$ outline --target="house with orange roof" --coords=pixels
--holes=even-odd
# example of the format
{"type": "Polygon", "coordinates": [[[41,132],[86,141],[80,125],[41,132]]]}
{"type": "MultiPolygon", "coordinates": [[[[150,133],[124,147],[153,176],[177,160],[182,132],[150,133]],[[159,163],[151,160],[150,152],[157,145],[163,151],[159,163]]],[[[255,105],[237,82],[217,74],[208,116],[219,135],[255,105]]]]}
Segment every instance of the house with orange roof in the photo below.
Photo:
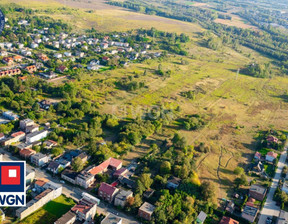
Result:
{"type": "Polygon", "coordinates": [[[265,159],[267,160],[265,161],[272,162],[277,158],[278,154],[274,152],[271,151],[267,153],[265,159]]]}
{"type": "Polygon", "coordinates": [[[90,173],[94,175],[100,174],[106,172],[108,168],[111,168],[113,170],[117,170],[121,168],[122,166],[122,161],[119,160],[111,157],[99,165],[95,167],[94,167],[88,171],[90,173]]]}
{"type": "Polygon", "coordinates": [[[27,66],[25,69],[26,71],[32,74],[33,73],[37,71],[37,69],[35,65],[30,65],[32,66],[27,66]]]}
{"type": "Polygon", "coordinates": [[[13,60],[17,62],[21,62],[22,60],[22,56],[18,55],[14,55],[16,56],[13,56],[13,60]]]}
{"type": "Polygon", "coordinates": [[[8,65],[10,65],[14,63],[14,61],[12,57],[5,57],[2,59],[3,63],[4,63],[8,65]]]}
{"type": "Polygon", "coordinates": [[[26,149],[22,149],[19,153],[21,157],[25,159],[29,158],[33,155],[36,154],[36,151],[28,148],[24,148],[26,149]]]}

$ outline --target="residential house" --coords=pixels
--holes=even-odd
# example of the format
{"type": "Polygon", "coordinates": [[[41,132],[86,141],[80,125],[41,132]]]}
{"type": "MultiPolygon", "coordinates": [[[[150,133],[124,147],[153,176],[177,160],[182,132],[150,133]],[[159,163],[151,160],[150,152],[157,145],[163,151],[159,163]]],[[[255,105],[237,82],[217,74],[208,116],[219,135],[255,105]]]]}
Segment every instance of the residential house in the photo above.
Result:
{"type": "Polygon", "coordinates": [[[276,136],[269,135],[266,139],[267,141],[271,143],[271,142],[274,143],[278,143],[278,138],[274,137],[276,136]]]}
{"type": "Polygon", "coordinates": [[[109,46],[109,44],[107,43],[101,43],[100,46],[102,49],[107,49],[109,46]]]}
{"type": "Polygon", "coordinates": [[[287,224],[288,222],[288,212],[287,212],[283,210],[281,210],[278,218],[276,224],[287,224]]]}
{"type": "Polygon", "coordinates": [[[16,142],[20,141],[24,139],[25,139],[25,133],[21,131],[17,131],[19,132],[16,132],[12,134],[11,133],[11,137],[13,137],[15,141],[16,142]]]}
{"type": "Polygon", "coordinates": [[[174,176],[172,176],[168,178],[167,182],[166,187],[170,189],[174,189],[178,188],[179,184],[180,186],[181,179],[174,176]]]}
{"type": "Polygon", "coordinates": [[[106,172],[108,169],[109,168],[115,171],[121,168],[122,166],[122,161],[118,160],[119,159],[115,159],[111,157],[99,165],[87,171],[94,175],[100,174],[106,172]]]}
{"type": "Polygon", "coordinates": [[[143,194],[144,197],[148,199],[148,198],[152,197],[152,196],[155,192],[155,190],[150,188],[146,190],[143,194]]]}
{"type": "Polygon", "coordinates": [[[278,154],[274,152],[271,151],[266,154],[266,159],[265,157],[266,161],[271,162],[275,162],[273,161],[277,158],[278,154]]]}
{"type": "Polygon", "coordinates": [[[26,129],[26,127],[31,126],[35,124],[34,121],[28,118],[28,119],[21,120],[20,123],[20,127],[24,132],[26,129]]]}
{"type": "Polygon", "coordinates": [[[21,70],[17,68],[18,69],[13,69],[2,71],[0,71],[0,77],[5,76],[17,75],[21,74],[21,70]]]}
{"type": "Polygon", "coordinates": [[[58,145],[58,143],[52,140],[47,140],[43,143],[46,145],[46,148],[50,148],[49,149],[53,147],[58,145]]]}
{"type": "Polygon", "coordinates": [[[119,206],[123,208],[124,208],[126,204],[128,199],[132,197],[133,197],[133,192],[129,190],[128,191],[120,189],[119,193],[116,195],[114,203],[115,206],[119,206]]]}
{"type": "Polygon", "coordinates": [[[40,107],[41,108],[47,110],[51,107],[49,106],[56,104],[54,103],[53,103],[49,100],[42,100],[42,101],[38,103],[40,107]]]}
{"type": "Polygon", "coordinates": [[[62,58],[62,54],[58,53],[56,53],[55,52],[54,57],[58,59],[62,58]]]}
{"type": "Polygon", "coordinates": [[[288,193],[288,181],[286,180],[285,180],[282,187],[282,191],[286,193],[287,195],[288,193]]]}
{"type": "Polygon", "coordinates": [[[2,113],[2,116],[5,118],[13,121],[14,120],[18,120],[19,118],[19,116],[10,111],[6,111],[2,113]]]}
{"type": "Polygon", "coordinates": [[[35,164],[37,166],[41,167],[48,163],[50,160],[51,159],[50,156],[40,153],[37,153],[33,155],[29,158],[31,159],[31,163],[35,164]]]}
{"type": "Polygon", "coordinates": [[[144,202],[140,208],[139,208],[138,212],[138,216],[146,220],[150,221],[152,217],[154,211],[156,207],[153,205],[147,202],[144,202]]]}
{"type": "Polygon", "coordinates": [[[71,57],[72,55],[72,53],[70,52],[64,52],[64,55],[67,57],[71,57]]]}
{"type": "Polygon", "coordinates": [[[31,48],[34,49],[38,48],[39,46],[39,44],[34,42],[31,43],[31,48]]]}
{"type": "Polygon", "coordinates": [[[267,191],[268,190],[264,187],[257,185],[252,185],[249,190],[249,193],[250,197],[251,197],[259,201],[263,201],[266,195],[267,191]]]}
{"type": "Polygon", "coordinates": [[[60,65],[57,69],[58,72],[63,73],[69,69],[65,66],[63,65],[60,65]]]}
{"type": "Polygon", "coordinates": [[[38,131],[28,134],[26,137],[26,143],[32,143],[40,140],[47,137],[48,133],[48,131],[46,130],[40,130],[42,131],[38,131]]]}
{"type": "Polygon", "coordinates": [[[58,173],[60,169],[63,169],[62,165],[58,162],[57,161],[53,161],[51,162],[50,162],[47,168],[47,170],[48,170],[53,173],[56,174],[58,173]]]}
{"type": "Polygon", "coordinates": [[[77,56],[81,58],[85,56],[85,53],[83,52],[76,52],[76,56],[77,56]]]}
{"type": "Polygon", "coordinates": [[[13,58],[11,57],[4,57],[2,60],[2,62],[8,65],[12,65],[14,62],[13,58]]]}
{"type": "Polygon", "coordinates": [[[109,213],[101,222],[100,224],[122,224],[122,218],[119,217],[113,214],[109,213]]]}
{"type": "Polygon", "coordinates": [[[225,216],[223,216],[219,224],[239,224],[239,222],[229,217],[225,216]]]}
{"type": "Polygon", "coordinates": [[[25,131],[27,134],[30,133],[38,132],[39,130],[39,128],[40,126],[36,124],[35,124],[31,126],[27,126],[25,131]]]}
{"type": "Polygon", "coordinates": [[[58,75],[52,71],[50,71],[46,73],[42,73],[40,74],[43,78],[48,79],[52,79],[58,77],[58,75]]]}
{"type": "Polygon", "coordinates": [[[95,178],[94,175],[90,174],[89,172],[83,171],[81,173],[77,175],[76,180],[76,184],[86,189],[90,187],[94,182],[95,178]]]}
{"type": "Polygon", "coordinates": [[[100,186],[98,190],[98,196],[102,198],[104,200],[109,201],[107,202],[112,203],[115,197],[119,190],[119,189],[108,184],[103,182],[100,186]]]}
{"type": "Polygon", "coordinates": [[[35,170],[28,167],[26,167],[26,186],[28,186],[32,183],[35,178],[35,170]]]}
{"type": "Polygon", "coordinates": [[[7,57],[8,55],[9,54],[5,51],[1,51],[0,54],[1,57],[7,57]]]}
{"type": "Polygon", "coordinates": [[[241,217],[252,223],[253,222],[254,222],[257,216],[258,212],[258,208],[254,207],[254,205],[253,204],[248,202],[245,206],[242,212],[241,217]]]}
{"type": "Polygon", "coordinates": [[[261,153],[257,152],[256,152],[254,156],[254,160],[256,161],[260,161],[262,156],[261,153]]]}
{"type": "Polygon", "coordinates": [[[22,149],[19,153],[21,157],[25,159],[29,159],[32,155],[36,154],[36,151],[28,148],[24,148],[26,149],[22,149]]]}
{"type": "Polygon", "coordinates": [[[118,181],[119,179],[119,181],[124,187],[128,187],[128,188],[132,189],[136,188],[136,182],[133,180],[132,180],[125,176],[119,176],[118,181]]]}
{"type": "Polygon", "coordinates": [[[117,170],[113,173],[113,177],[115,178],[119,178],[120,176],[124,176],[128,171],[129,170],[125,168],[121,168],[117,170]]]}
{"type": "Polygon", "coordinates": [[[47,55],[43,54],[39,54],[38,57],[41,61],[45,62],[49,61],[49,59],[47,55]]]}
{"type": "Polygon", "coordinates": [[[86,163],[88,160],[88,156],[86,152],[83,152],[81,153],[72,160],[75,160],[76,158],[80,158],[82,162],[82,163],[86,163]]]}
{"type": "Polygon", "coordinates": [[[22,61],[22,57],[19,55],[15,55],[14,57],[13,55],[13,60],[17,62],[21,62],[22,61]]]}
{"type": "Polygon", "coordinates": [[[36,180],[34,184],[34,188],[36,189],[36,192],[40,193],[44,191],[45,190],[44,186],[49,182],[49,180],[45,178],[40,178],[36,180]]]}
{"type": "Polygon", "coordinates": [[[56,221],[55,220],[54,224],[74,224],[77,218],[77,215],[73,212],[70,210],[66,213],[56,221]]]}
{"type": "Polygon", "coordinates": [[[225,210],[230,213],[232,214],[234,212],[235,206],[234,202],[233,201],[229,201],[227,205],[225,210]]]}
{"type": "Polygon", "coordinates": [[[196,222],[200,224],[204,223],[207,217],[207,214],[205,212],[201,211],[197,217],[196,222]]]}
{"type": "Polygon", "coordinates": [[[37,67],[34,65],[30,65],[32,66],[28,66],[24,69],[31,74],[37,71],[37,67]]]}
{"type": "Polygon", "coordinates": [[[61,174],[61,178],[73,184],[76,184],[76,177],[78,176],[78,172],[76,172],[68,168],[64,170],[61,174]]]}
{"type": "Polygon", "coordinates": [[[0,133],[0,141],[4,140],[5,138],[5,137],[4,133],[0,133]]]}

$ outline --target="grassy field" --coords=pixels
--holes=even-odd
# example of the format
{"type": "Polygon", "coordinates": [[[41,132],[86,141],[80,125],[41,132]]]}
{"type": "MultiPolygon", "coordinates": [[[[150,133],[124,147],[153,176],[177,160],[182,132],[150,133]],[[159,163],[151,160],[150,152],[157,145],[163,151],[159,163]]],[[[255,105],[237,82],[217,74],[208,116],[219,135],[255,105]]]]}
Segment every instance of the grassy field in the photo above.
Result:
{"type": "Polygon", "coordinates": [[[19,224],[42,224],[53,223],[64,214],[69,211],[71,207],[75,205],[74,201],[72,199],[68,198],[63,195],[61,195],[61,196],[51,201],[35,212],[34,213],[23,220],[19,221],[19,224]]]}

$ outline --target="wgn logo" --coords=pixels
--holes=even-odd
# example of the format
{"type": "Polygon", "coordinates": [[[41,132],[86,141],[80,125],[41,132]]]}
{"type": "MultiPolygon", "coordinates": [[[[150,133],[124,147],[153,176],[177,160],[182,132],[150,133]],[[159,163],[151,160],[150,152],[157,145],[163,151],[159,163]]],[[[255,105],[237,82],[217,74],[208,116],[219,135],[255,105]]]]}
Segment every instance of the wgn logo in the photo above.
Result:
{"type": "Polygon", "coordinates": [[[26,180],[26,162],[24,161],[19,161],[15,162],[0,162],[0,206],[19,207],[26,206],[26,194],[25,190],[26,180]]]}

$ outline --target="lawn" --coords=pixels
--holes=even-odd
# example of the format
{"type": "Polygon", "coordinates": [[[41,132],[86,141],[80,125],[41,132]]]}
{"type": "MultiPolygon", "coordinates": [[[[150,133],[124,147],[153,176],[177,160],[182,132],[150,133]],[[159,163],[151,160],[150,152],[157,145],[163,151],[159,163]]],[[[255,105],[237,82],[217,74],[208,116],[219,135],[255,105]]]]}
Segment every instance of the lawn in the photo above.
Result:
{"type": "Polygon", "coordinates": [[[46,224],[53,223],[64,214],[69,211],[71,207],[75,206],[75,202],[71,199],[63,195],[61,195],[61,196],[51,201],[35,212],[23,220],[19,221],[19,224],[46,224]]]}
{"type": "Polygon", "coordinates": [[[274,177],[275,173],[275,166],[271,164],[265,164],[264,167],[265,171],[268,175],[270,177],[274,177]]]}

